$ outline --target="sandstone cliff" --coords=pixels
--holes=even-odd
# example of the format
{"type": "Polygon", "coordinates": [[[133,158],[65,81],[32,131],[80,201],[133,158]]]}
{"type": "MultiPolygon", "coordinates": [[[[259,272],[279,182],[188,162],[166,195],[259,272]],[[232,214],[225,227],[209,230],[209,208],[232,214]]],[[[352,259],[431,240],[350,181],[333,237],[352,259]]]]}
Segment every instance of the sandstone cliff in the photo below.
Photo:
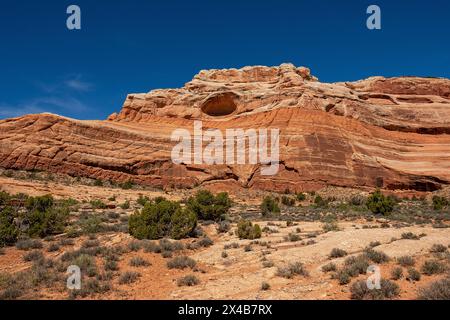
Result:
{"type": "Polygon", "coordinates": [[[433,191],[450,182],[450,79],[406,77],[392,78],[375,77],[356,82],[334,83],[320,83],[307,68],[284,64],[278,67],[248,67],[240,69],[202,71],[181,89],[155,90],[145,94],[129,94],[120,113],[113,114],[105,121],[80,121],[49,114],[32,115],[0,121],[0,167],[27,170],[35,169],[80,176],[121,181],[131,180],[145,185],[188,188],[198,185],[216,183],[273,191],[301,191],[318,189],[326,185],[433,191]],[[204,129],[216,128],[222,131],[231,128],[253,129],[266,128],[280,128],[280,168],[275,176],[260,175],[261,165],[214,165],[174,164],[170,157],[175,142],[171,141],[171,133],[177,129],[193,130],[193,122],[201,119],[204,129]]]}

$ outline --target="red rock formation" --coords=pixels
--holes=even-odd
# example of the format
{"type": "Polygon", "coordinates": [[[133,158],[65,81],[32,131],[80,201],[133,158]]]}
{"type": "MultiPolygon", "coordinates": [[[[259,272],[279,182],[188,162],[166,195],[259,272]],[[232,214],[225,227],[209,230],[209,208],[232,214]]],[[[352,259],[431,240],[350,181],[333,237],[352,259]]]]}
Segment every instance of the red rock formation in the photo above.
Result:
{"type": "Polygon", "coordinates": [[[278,67],[248,67],[240,69],[202,71],[181,89],[155,90],[145,94],[132,94],[128,96],[120,113],[111,115],[107,121],[79,121],[48,114],[32,115],[0,121],[0,166],[5,168],[45,170],[79,176],[120,181],[132,180],[146,185],[187,187],[214,182],[265,190],[283,191],[287,189],[294,191],[317,189],[327,185],[359,187],[372,187],[381,186],[387,189],[435,190],[450,182],[450,80],[442,79],[409,77],[388,79],[376,77],[356,82],[327,84],[318,82],[306,68],[285,64],[278,67]],[[180,128],[192,131],[194,120],[202,120],[204,129],[216,128],[224,132],[229,128],[255,129],[264,128],[280,128],[280,168],[275,176],[260,175],[261,165],[214,165],[174,164],[170,159],[171,150],[176,143],[170,140],[172,131],[180,128]]]}

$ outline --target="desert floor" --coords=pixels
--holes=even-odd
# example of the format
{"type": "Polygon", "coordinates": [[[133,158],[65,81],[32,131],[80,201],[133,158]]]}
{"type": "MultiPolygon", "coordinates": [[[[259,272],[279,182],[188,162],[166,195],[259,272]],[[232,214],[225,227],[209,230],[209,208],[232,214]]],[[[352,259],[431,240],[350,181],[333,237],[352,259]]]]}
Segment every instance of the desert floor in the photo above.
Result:
{"type": "MultiPolygon", "coordinates": [[[[399,265],[397,258],[407,256],[414,257],[414,268],[422,273],[419,281],[408,280],[408,267],[402,267],[403,277],[394,281],[400,288],[400,295],[395,299],[416,299],[421,289],[440,279],[447,277],[450,264],[448,249],[450,245],[450,225],[447,214],[433,213],[422,201],[420,205],[415,201],[404,201],[400,203],[401,213],[392,218],[377,216],[340,206],[345,200],[333,199],[332,205],[326,208],[316,208],[312,205],[313,195],[307,195],[307,199],[291,207],[281,206],[281,216],[263,219],[259,209],[262,193],[256,192],[239,196],[231,195],[235,203],[229,213],[232,228],[224,233],[219,233],[214,222],[199,222],[203,233],[201,237],[181,240],[183,249],[169,247],[163,252],[153,252],[146,241],[135,240],[126,231],[128,217],[136,210],[142,208],[135,202],[141,194],[150,197],[163,196],[172,200],[181,200],[196,191],[166,191],[136,189],[124,190],[112,187],[2,176],[0,180],[1,190],[11,194],[22,193],[32,196],[51,194],[56,198],[72,198],[81,202],[71,213],[71,220],[75,221],[86,215],[99,216],[103,224],[118,227],[88,235],[71,236],[63,234],[43,239],[39,251],[49,260],[53,261],[47,271],[55,274],[52,281],[41,281],[35,287],[22,290],[19,299],[65,299],[69,298],[88,299],[351,299],[351,286],[355,281],[368,279],[367,273],[352,277],[350,283],[342,284],[333,276],[334,272],[323,272],[322,267],[332,262],[340,270],[348,257],[362,254],[367,247],[386,254],[390,260],[379,264],[382,278],[391,279],[391,271],[399,265]],[[83,249],[114,248],[118,265],[107,272],[105,255],[93,253],[96,270],[90,278],[92,290],[81,296],[73,297],[65,287],[67,276],[63,266],[57,265],[65,253],[83,249]],[[256,240],[240,240],[235,233],[236,223],[242,216],[260,225],[263,230],[262,237],[256,240]],[[167,262],[175,256],[188,256],[196,261],[196,267],[180,269],[168,269],[167,262]],[[278,275],[278,269],[300,261],[306,270],[305,274],[288,278],[278,275]],[[436,261],[446,266],[447,270],[428,275],[421,271],[424,263],[429,260],[436,261]],[[178,286],[178,279],[187,275],[194,275],[200,282],[192,286],[178,286]],[[88,202],[93,199],[101,200],[109,206],[105,209],[95,209],[88,202]],[[138,276],[129,283],[122,283],[121,276],[130,271],[138,276]],[[346,250],[347,256],[331,258],[330,253],[335,248],[346,250]],[[148,265],[130,266],[130,260],[140,256],[148,265]],[[426,213],[411,219],[416,206],[426,213]],[[122,210],[120,203],[130,200],[130,207],[122,210]],[[329,231],[325,228],[330,222],[331,216],[335,227],[329,231]],[[432,245],[442,245],[440,252],[433,252],[432,245]],[[270,284],[269,290],[262,290],[262,283],[270,284]]],[[[0,257],[0,287],[8,275],[34,270],[33,261],[26,261],[25,256],[35,249],[29,247],[25,250],[13,246],[4,248],[0,257]]],[[[318,193],[324,196],[358,194],[358,190],[329,189],[318,193]]]]}

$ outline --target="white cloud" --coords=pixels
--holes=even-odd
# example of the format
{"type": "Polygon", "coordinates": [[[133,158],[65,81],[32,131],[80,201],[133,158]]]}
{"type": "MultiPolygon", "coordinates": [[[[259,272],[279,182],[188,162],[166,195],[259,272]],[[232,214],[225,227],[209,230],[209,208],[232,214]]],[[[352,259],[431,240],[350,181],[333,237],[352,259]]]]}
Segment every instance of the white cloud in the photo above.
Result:
{"type": "Polygon", "coordinates": [[[59,114],[66,114],[70,112],[72,114],[81,113],[87,111],[88,107],[76,97],[76,95],[85,92],[92,90],[94,86],[90,83],[83,80],[83,76],[80,74],[71,74],[64,77],[57,82],[51,83],[38,82],[34,84],[42,91],[42,95],[35,98],[28,99],[16,104],[4,103],[0,103],[0,118],[8,118],[20,116],[27,114],[32,114],[48,112],[59,114]]]}
{"type": "Polygon", "coordinates": [[[90,83],[83,81],[80,79],[74,78],[76,79],[70,79],[66,81],[65,80],[65,85],[69,88],[78,91],[83,91],[81,92],[89,91],[92,89],[93,85],[90,83]]]}
{"type": "Polygon", "coordinates": [[[27,114],[31,114],[47,112],[62,114],[69,112],[74,113],[88,111],[88,107],[79,100],[73,97],[39,97],[16,105],[0,104],[0,117],[5,118],[15,117],[20,116],[27,114]]]}

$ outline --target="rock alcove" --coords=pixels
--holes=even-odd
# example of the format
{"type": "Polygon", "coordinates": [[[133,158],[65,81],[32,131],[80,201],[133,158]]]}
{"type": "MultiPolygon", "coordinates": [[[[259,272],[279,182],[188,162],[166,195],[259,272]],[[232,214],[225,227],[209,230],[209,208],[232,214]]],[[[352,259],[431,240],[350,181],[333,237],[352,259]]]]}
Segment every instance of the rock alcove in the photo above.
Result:
{"type": "Polygon", "coordinates": [[[202,112],[210,116],[226,116],[231,114],[235,112],[237,108],[235,101],[235,95],[231,93],[224,93],[217,95],[206,100],[203,104],[201,108],[202,112]]]}

